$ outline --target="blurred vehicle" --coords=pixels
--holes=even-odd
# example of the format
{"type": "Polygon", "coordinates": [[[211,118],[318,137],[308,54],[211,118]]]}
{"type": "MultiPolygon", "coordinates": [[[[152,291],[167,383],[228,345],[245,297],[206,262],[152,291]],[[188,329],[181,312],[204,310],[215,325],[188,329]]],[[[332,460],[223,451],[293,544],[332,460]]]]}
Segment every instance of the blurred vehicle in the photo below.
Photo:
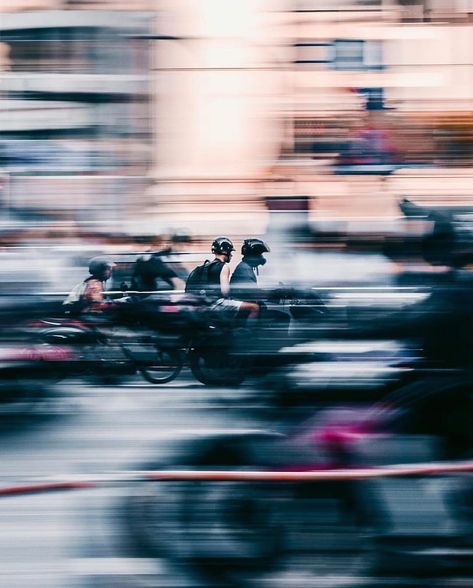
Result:
{"type": "Polygon", "coordinates": [[[304,340],[304,328],[323,314],[323,306],[319,297],[309,292],[300,292],[297,299],[295,291],[275,290],[270,295],[270,301],[255,324],[227,317],[226,313],[214,310],[211,303],[204,298],[188,294],[155,294],[150,297],[137,292],[130,295],[129,302],[99,316],[64,317],[50,318],[30,323],[30,331],[46,343],[72,344],[84,349],[84,363],[88,366],[87,353],[104,359],[113,351],[116,357],[115,361],[133,366],[149,381],[156,384],[166,383],[177,377],[187,356],[193,375],[206,385],[239,385],[248,374],[266,373],[281,365],[281,361],[294,363],[297,357],[280,354],[280,350],[290,342],[304,340]],[[299,325],[289,327],[291,320],[299,325]]]}
{"type": "Polygon", "coordinates": [[[463,375],[472,369],[471,339],[473,316],[470,301],[473,288],[473,278],[469,266],[472,257],[471,218],[468,208],[430,208],[418,206],[406,199],[400,204],[405,217],[430,221],[431,228],[415,245],[410,241],[402,252],[402,245],[396,254],[401,260],[414,252],[425,260],[433,270],[426,279],[425,274],[408,271],[399,275],[399,285],[395,287],[335,288],[327,296],[326,308],[331,316],[338,315],[338,321],[319,330],[319,336],[301,346],[287,347],[281,352],[297,355],[304,351],[307,355],[313,354],[312,361],[294,365],[293,369],[280,372],[276,378],[281,400],[296,403],[303,397],[314,401],[326,399],[373,400],[412,381],[420,381],[443,376],[448,372],[463,375]]]}
{"type": "Polygon", "coordinates": [[[420,371],[425,375],[426,366],[422,364],[421,350],[414,343],[392,340],[376,340],[354,341],[334,339],[320,339],[282,348],[280,353],[288,356],[287,366],[281,367],[266,378],[266,400],[274,407],[283,407],[312,406],[318,403],[330,404],[343,402],[357,404],[379,400],[394,390],[420,377],[420,371]],[[288,361],[292,355],[295,361],[288,361]],[[303,358],[303,362],[296,359],[303,358]]]}
{"type": "MultiPolygon", "coordinates": [[[[427,432],[422,426],[404,428],[417,411],[409,406],[409,398],[395,406],[359,412],[333,411],[323,413],[291,430],[230,434],[192,440],[179,446],[168,460],[147,464],[140,470],[200,470],[214,473],[197,480],[156,482],[136,490],[125,503],[126,537],[139,556],[162,558],[222,586],[249,586],[259,579],[268,582],[274,573],[301,571],[301,566],[316,575],[341,575],[356,578],[387,576],[406,579],[419,576],[458,575],[472,572],[471,548],[473,540],[473,481],[471,473],[429,478],[421,475],[356,479],[357,468],[387,467],[386,473],[409,464],[426,464],[446,458],[450,431],[427,432]],[[329,479],[297,482],[283,479],[286,472],[341,471],[346,473],[329,479]],[[220,469],[248,474],[253,471],[274,472],[273,481],[216,479],[220,469]]],[[[473,446],[473,440],[467,428],[470,450],[473,446]]],[[[441,464],[431,466],[434,473],[441,464]]]]}
{"type": "Polygon", "coordinates": [[[324,314],[324,306],[319,296],[312,292],[285,288],[260,293],[259,303],[261,307],[260,313],[257,320],[228,320],[224,313],[214,312],[209,313],[209,322],[192,336],[189,349],[190,367],[196,379],[207,385],[238,385],[250,374],[264,374],[272,371],[283,363],[294,363],[296,358],[281,354],[281,349],[292,343],[304,340],[310,330],[310,325],[316,324],[324,314]]]}
{"type": "Polygon", "coordinates": [[[79,359],[74,349],[64,345],[51,348],[40,345],[13,343],[8,344],[3,343],[0,349],[0,417],[18,417],[27,415],[38,405],[50,397],[57,381],[61,379],[71,371],[71,366],[79,359]]]}
{"type": "MultiPolygon", "coordinates": [[[[254,585],[255,580],[269,581],[274,570],[292,571],[303,563],[316,574],[345,572],[358,578],[390,576],[407,585],[415,578],[473,574],[473,478],[469,461],[469,472],[442,475],[444,465],[459,466],[473,455],[473,401],[471,277],[463,267],[469,247],[442,217],[422,243],[428,260],[451,266],[437,285],[410,305],[386,312],[383,318],[369,305],[338,332],[339,344],[312,340],[305,351],[313,356],[308,381],[323,362],[326,376],[345,371],[340,387],[349,393],[343,398],[331,397],[328,410],[318,405],[314,415],[307,421],[307,406],[278,413],[279,426],[257,433],[218,435],[182,444],[167,460],[145,465],[145,470],[201,470],[207,472],[201,479],[159,482],[133,494],[125,505],[126,535],[141,555],[167,559],[221,585],[254,585]],[[313,472],[343,469],[331,479],[290,482],[284,475],[289,472],[313,472]],[[273,472],[275,480],[233,480],[218,471],[273,472]],[[378,403],[367,407],[366,389],[374,378],[376,388],[382,375],[378,403]],[[370,476],[372,466],[383,467],[378,478],[370,476]],[[421,464],[415,476],[407,464],[421,464]],[[355,476],[360,467],[366,471],[365,480],[355,476]],[[362,378],[357,382],[352,381],[357,367],[362,378]],[[360,403],[357,386],[361,389],[364,402],[360,403]]],[[[305,348],[299,344],[294,349],[288,344],[283,353],[297,357],[305,348]]]]}
{"type": "Polygon", "coordinates": [[[140,373],[147,381],[156,384],[166,383],[176,378],[182,369],[183,361],[180,334],[163,333],[141,323],[139,315],[135,317],[133,312],[108,312],[100,316],[85,316],[76,318],[60,316],[30,322],[25,328],[34,337],[47,345],[67,345],[72,347],[77,355],[77,362],[72,366],[69,375],[111,375],[140,373]]]}

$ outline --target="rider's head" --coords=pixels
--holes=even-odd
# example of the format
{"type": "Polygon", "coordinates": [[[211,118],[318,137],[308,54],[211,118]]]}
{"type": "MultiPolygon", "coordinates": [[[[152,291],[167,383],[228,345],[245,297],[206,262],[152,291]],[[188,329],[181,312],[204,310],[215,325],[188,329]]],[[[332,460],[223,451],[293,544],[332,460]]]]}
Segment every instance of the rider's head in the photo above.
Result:
{"type": "Polygon", "coordinates": [[[225,237],[218,237],[213,241],[211,250],[214,255],[219,256],[224,256],[225,261],[228,263],[231,259],[233,251],[235,250],[232,242],[229,238],[225,237]]]}
{"type": "Polygon", "coordinates": [[[180,231],[175,231],[170,235],[169,240],[170,245],[172,249],[185,249],[189,247],[192,243],[192,239],[188,232],[179,230],[180,231]]]}
{"type": "Polygon", "coordinates": [[[102,281],[105,281],[109,279],[112,273],[113,268],[115,264],[108,258],[104,257],[95,257],[89,261],[89,273],[95,278],[102,281]]]}
{"type": "Polygon", "coordinates": [[[243,243],[241,251],[244,261],[253,267],[263,266],[267,261],[263,255],[265,253],[270,252],[270,250],[266,243],[260,239],[254,238],[249,238],[251,239],[246,239],[243,243]]]}

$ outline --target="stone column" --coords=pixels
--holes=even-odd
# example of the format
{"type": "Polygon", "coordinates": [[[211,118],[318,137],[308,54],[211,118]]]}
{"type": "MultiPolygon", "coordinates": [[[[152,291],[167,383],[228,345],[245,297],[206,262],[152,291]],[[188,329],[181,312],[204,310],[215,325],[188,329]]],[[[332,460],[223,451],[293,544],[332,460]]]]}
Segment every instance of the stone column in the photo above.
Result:
{"type": "Polygon", "coordinates": [[[283,28],[280,24],[286,16],[287,0],[156,0],[156,36],[162,39],[153,41],[153,65],[152,88],[154,99],[154,164],[151,173],[153,184],[148,193],[148,206],[144,212],[148,221],[156,223],[157,230],[172,226],[186,226],[198,234],[263,232],[265,227],[266,217],[261,185],[278,157],[286,130],[281,115],[281,107],[288,90],[283,28]]]}

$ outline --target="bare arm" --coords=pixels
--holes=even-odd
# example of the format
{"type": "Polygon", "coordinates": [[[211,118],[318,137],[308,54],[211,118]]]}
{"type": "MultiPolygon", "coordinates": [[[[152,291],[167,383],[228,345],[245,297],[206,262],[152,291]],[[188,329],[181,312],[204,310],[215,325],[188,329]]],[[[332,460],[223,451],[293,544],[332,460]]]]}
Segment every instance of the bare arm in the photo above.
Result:
{"type": "Polygon", "coordinates": [[[227,297],[230,291],[230,269],[227,263],[222,268],[220,275],[220,284],[222,295],[223,297],[227,297]]]}
{"type": "Polygon", "coordinates": [[[185,288],[185,281],[177,277],[173,277],[175,278],[170,278],[170,279],[173,289],[178,290],[184,290],[185,288]]]}

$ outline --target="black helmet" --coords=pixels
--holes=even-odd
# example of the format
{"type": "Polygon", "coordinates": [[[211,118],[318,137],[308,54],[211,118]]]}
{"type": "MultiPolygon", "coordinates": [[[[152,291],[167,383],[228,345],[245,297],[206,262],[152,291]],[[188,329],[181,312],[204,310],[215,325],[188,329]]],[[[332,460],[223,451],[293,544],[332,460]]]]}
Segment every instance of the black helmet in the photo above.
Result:
{"type": "Polygon", "coordinates": [[[225,237],[217,237],[213,242],[211,251],[215,254],[221,254],[228,255],[235,250],[232,242],[229,238],[225,237]]]}
{"type": "Polygon", "coordinates": [[[254,268],[258,268],[258,266],[262,266],[266,264],[266,260],[263,255],[265,253],[270,251],[269,247],[261,240],[256,238],[252,238],[244,240],[241,251],[244,261],[254,268]]]}
{"type": "Polygon", "coordinates": [[[89,265],[89,273],[96,278],[101,280],[105,278],[106,271],[113,268],[115,264],[108,258],[104,257],[95,257],[90,260],[89,265]]]}
{"type": "Polygon", "coordinates": [[[270,252],[269,247],[261,239],[254,238],[244,240],[242,247],[241,252],[244,257],[254,257],[262,255],[263,253],[270,252]]]}

